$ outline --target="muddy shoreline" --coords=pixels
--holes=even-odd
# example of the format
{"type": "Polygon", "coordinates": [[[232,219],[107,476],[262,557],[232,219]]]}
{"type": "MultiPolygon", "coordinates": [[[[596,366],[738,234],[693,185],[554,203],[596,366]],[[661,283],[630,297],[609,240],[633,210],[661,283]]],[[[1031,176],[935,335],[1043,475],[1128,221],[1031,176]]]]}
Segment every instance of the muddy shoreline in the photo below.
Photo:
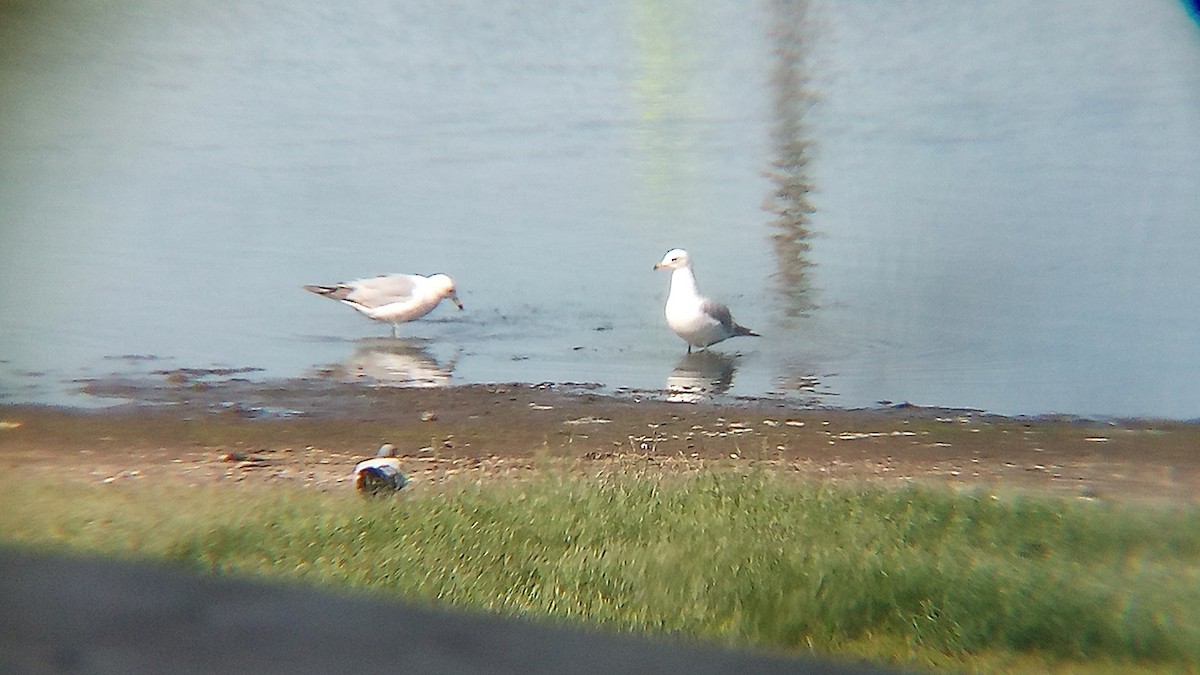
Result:
{"type": "Polygon", "coordinates": [[[916,483],[995,492],[1034,491],[1088,499],[1200,504],[1200,423],[1150,420],[1108,421],[1054,418],[1008,418],[972,411],[896,406],[865,410],[818,409],[789,401],[764,399],[691,403],[672,402],[651,394],[609,394],[587,385],[476,385],[430,389],[383,387],[321,382],[260,384],[232,379],[214,382],[182,377],[154,383],[108,382],[91,393],[122,397],[133,402],[97,410],[23,405],[0,405],[0,461],[10,478],[36,474],[90,482],[167,481],[181,484],[290,485],[323,490],[349,490],[351,468],[385,441],[395,444],[416,490],[456,480],[515,479],[551,466],[587,475],[630,468],[683,472],[714,468],[765,468],[800,479],[872,482],[891,486],[916,483]]]}

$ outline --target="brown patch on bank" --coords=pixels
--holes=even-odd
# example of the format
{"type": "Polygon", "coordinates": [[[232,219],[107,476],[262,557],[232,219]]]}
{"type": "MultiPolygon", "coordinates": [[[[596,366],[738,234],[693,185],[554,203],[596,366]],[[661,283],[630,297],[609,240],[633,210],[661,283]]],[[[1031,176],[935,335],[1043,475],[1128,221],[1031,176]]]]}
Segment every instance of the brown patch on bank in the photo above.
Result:
{"type": "Polygon", "coordinates": [[[1090,498],[1196,503],[1200,489],[1200,424],[1149,421],[1120,423],[1051,419],[1012,419],[964,411],[941,411],[913,408],[849,411],[801,409],[778,401],[747,401],[733,405],[683,404],[633,396],[608,396],[564,386],[483,385],[445,389],[330,387],[307,391],[247,387],[167,389],[152,408],[140,405],[99,412],[26,406],[0,406],[0,468],[11,478],[26,474],[105,483],[134,480],[172,481],[181,484],[295,485],[325,490],[350,490],[352,466],[386,441],[394,444],[416,489],[454,479],[497,480],[526,476],[550,466],[587,475],[636,467],[681,473],[709,468],[758,468],[806,479],[877,482],[886,485],[918,483],[996,491],[1031,490],[1090,498]]]}

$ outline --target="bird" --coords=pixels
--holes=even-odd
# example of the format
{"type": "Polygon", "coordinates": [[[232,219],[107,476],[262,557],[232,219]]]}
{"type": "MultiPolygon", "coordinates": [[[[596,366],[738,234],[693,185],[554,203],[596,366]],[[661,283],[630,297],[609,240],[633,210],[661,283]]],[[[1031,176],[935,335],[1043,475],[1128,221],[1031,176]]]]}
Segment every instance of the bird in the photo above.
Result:
{"type": "Polygon", "coordinates": [[[759,336],[759,334],[734,322],[728,306],[704,297],[699,292],[691,267],[691,259],[686,250],[672,248],[655,267],[655,270],[672,270],[670,290],[665,309],[665,314],[669,327],[687,343],[689,355],[693,346],[704,348],[734,336],[759,336]]]}
{"type": "Polygon", "coordinates": [[[364,496],[379,496],[400,490],[408,484],[409,480],[400,470],[399,460],[395,456],[395,449],[393,445],[384,443],[377,452],[376,457],[359,462],[354,468],[355,488],[364,496]]]}
{"type": "Polygon", "coordinates": [[[373,320],[391,323],[393,338],[399,324],[415,320],[428,314],[445,298],[451,299],[460,311],[464,306],[457,296],[455,282],[446,274],[436,274],[428,277],[414,274],[390,274],[329,285],[303,285],[305,290],[345,303],[373,320]]]}

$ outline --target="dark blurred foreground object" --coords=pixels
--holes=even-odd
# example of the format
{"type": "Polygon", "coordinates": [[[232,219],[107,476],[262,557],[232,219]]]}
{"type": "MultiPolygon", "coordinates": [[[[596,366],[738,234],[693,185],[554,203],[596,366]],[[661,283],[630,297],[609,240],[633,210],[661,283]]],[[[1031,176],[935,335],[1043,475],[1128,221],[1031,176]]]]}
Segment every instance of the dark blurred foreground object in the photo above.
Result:
{"type": "Polygon", "coordinates": [[[716,673],[821,673],[840,674],[885,672],[873,669],[719,649],[692,644],[599,633],[514,619],[438,611],[362,597],[345,597],[303,588],[197,575],[145,564],[44,555],[0,547],[0,673],[174,673],[716,673]]]}
{"type": "Polygon", "coordinates": [[[394,493],[408,484],[409,480],[400,470],[399,460],[395,456],[394,446],[385,443],[379,449],[375,457],[358,463],[355,468],[355,487],[363,496],[381,496],[394,493]]]}

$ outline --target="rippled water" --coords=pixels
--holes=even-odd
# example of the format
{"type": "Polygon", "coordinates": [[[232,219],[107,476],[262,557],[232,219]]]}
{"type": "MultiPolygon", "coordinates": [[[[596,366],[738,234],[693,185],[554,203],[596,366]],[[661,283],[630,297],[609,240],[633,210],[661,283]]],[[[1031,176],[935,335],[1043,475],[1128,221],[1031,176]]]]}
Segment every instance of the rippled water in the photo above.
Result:
{"type": "Polygon", "coordinates": [[[489,381],[573,381],[649,390],[674,389],[676,398],[773,394],[849,407],[885,400],[1029,413],[1200,417],[1200,30],[1180,1],[1063,2],[835,2],[418,3],[168,2],[4,3],[0,14],[0,400],[86,403],[76,380],[194,368],[254,368],[242,377],[320,377],[426,386],[489,381]],[[301,291],[300,286],[397,271],[452,274],[467,309],[440,308],[398,340],[347,308],[301,291]],[[669,277],[650,269],[669,247],[691,251],[700,285],[764,337],[733,339],[691,359],[661,318],[669,277]]]}

